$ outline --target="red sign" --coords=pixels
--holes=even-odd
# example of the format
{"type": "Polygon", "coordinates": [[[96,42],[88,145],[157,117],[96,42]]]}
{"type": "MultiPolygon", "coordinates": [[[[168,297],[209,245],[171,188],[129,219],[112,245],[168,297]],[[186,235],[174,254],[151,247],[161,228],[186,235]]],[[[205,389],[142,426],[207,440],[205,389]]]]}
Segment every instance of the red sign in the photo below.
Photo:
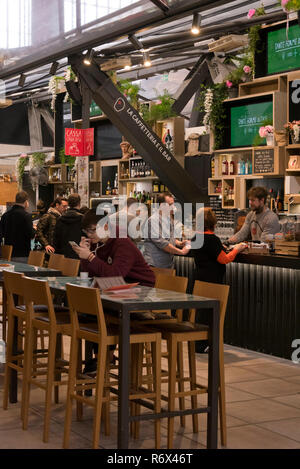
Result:
{"type": "Polygon", "coordinates": [[[94,154],[94,128],[83,129],[65,128],[65,154],[76,157],[77,156],[86,156],[94,154]]]}

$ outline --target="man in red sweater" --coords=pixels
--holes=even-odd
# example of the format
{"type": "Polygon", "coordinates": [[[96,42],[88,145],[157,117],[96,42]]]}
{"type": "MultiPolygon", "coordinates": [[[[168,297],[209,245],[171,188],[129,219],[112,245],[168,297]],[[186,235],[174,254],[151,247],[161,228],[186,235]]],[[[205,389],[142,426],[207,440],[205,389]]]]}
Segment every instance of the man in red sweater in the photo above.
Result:
{"type": "Polygon", "coordinates": [[[82,239],[79,247],[73,246],[74,251],[76,252],[81,260],[81,270],[88,272],[90,276],[101,277],[122,276],[127,283],[139,282],[141,285],[153,287],[155,282],[155,275],[146,262],[142,254],[132,241],[128,238],[118,238],[118,229],[114,230],[116,233],[116,237],[110,237],[110,227],[102,222],[102,227],[96,225],[104,217],[101,215],[97,215],[95,210],[89,210],[84,216],[82,220],[82,228],[88,237],[82,239]]]}
{"type": "MultiPolygon", "coordinates": [[[[72,247],[81,260],[81,270],[89,273],[89,276],[101,277],[122,276],[127,283],[139,282],[141,285],[153,287],[155,282],[155,276],[139,250],[129,238],[118,238],[118,227],[113,226],[109,226],[109,221],[103,220],[104,215],[97,215],[95,210],[90,210],[83,216],[82,223],[82,231],[87,234],[87,238],[82,238],[79,246],[73,245],[72,247]],[[112,232],[117,237],[110,237],[112,232]],[[102,220],[101,224],[97,223],[102,220]]],[[[94,374],[96,370],[97,358],[91,358],[86,364],[83,373],[94,374]]],[[[113,353],[116,346],[110,346],[110,361],[114,360],[113,353]]],[[[95,343],[93,347],[95,355],[97,355],[98,348],[95,343]]]]}

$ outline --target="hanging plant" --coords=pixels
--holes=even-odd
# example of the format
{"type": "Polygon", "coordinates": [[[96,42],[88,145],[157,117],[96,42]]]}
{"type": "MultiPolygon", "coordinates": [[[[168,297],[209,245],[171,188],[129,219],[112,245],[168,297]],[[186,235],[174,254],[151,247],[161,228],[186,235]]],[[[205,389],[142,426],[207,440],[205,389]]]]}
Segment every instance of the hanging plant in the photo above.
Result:
{"type": "Polygon", "coordinates": [[[134,84],[128,80],[123,79],[118,82],[118,88],[121,93],[125,96],[133,107],[137,108],[138,104],[138,94],[140,90],[140,86],[138,84],[134,84]]]}
{"type": "Polygon", "coordinates": [[[61,164],[68,164],[70,169],[72,169],[75,165],[75,157],[68,155],[65,154],[65,152],[64,148],[61,148],[59,152],[59,157],[61,164]]]}
{"type": "Polygon", "coordinates": [[[54,76],[50,78],[49,83],[48,89],[52,96],[51,103],[51,108],[54,113],[55,110],[55,105],[56,97],[59,91],[65,84],[65,78],[62,76],[54,76]]]}
{"type": "Polygon", "coordinates": [[[25,154],[21,154],[16,163],[17,181],[20,188],[22,185],[23,176],[25,171],[25,167],[29,164],[29,157],[25,154]]]}
{"type": "Polygon", "coordinates": [[[30,166],[33,167],[43,167],[45,163],[46,158],[46,154],[42,152],[36,152],[32,154],[30,158],[30,166]]]}
{"type": "Polygon", "coordinates": [[[202,84],[200,90],[199,104],[198,107],[199,111],[205,112],[204,116],[203,125],[210,126],[214,132],[214,150],[221,149],[224,141],[225,130],[226,114],[223,102],[227,97],[227,89],[225,83],[220,84],[213,84],[208,87],[202,84]],[[211,109],[209,113],[205,110],[208,109],[208,100],[207,95],[208,89],[212,91],[212,98],[213,99],[209,98],[210,102],[209,108],[211,109]]]}
{"type": "Polygon", "coordinates": [[[294,11],[300,10],[300,0],[282,0],[277,3],[282,7],[285,12],[294,11]]]}
{"type": "Polygon", "coordinates": [[[150,126],[153,126],[155,122],[168,119],[176,116],[176,113],[172,110],[172,106],[174,102],[174,100],[165,88],[163,95],[159,95],[152,105],[149,107],[141,107],[140,111],[143,118],[150,126]]]}
{"type": "MultiPolygon", "coordinates": [[[[64,80],[65,78],[65,83],[71,81],[78,82],[78,78],[77,76],[72,69],[71,66],[68,66],[66,70],[64,80]]],[[[68,91],[66,91],[64,102],[70,102],[73,104],[74,104],[72,99],[70,97],[68,91]]]]}

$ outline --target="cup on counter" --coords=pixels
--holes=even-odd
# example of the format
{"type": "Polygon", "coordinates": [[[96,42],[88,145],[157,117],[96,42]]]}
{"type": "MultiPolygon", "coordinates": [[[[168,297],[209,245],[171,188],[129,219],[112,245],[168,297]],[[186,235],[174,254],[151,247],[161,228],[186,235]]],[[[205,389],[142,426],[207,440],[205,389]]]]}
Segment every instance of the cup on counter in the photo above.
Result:
{"type": "Polygon", "coordinates": [[[88,272],[80,272],[80,279],[85,280],[89,278],[89,276],[88,272]]]}

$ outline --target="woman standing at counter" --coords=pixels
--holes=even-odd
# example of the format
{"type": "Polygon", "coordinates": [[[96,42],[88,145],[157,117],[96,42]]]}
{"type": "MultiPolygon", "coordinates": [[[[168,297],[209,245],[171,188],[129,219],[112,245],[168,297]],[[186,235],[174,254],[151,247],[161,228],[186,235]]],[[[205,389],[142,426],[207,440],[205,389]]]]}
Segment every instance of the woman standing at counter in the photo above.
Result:
{"type": "MultiPolygon", "coordinates": [[[[202,216],[203,218],[204,233],[203,244],[201,248],[191,250],[192,255],[193,255],[196,267],[195,279],[206,282],[220,284],[224,283],[224,279],[226,270],[226,265],[234,260],[237,254],[245,249],[247,246],[243,243],[236,245],[227,255],[221,241],[214,233],[215,227],[217,223],[216,217],[212,209],[208,207],[209,208],[202,208],[197,211],[196,218],[198,226],[202,216]]],[[[208,324],[208,321],[210,310],[203,309],[196,311],[196,323],[208,324]]],[[[196,341],[196,353],[207,353],[208,349],[208,341],[196,341]]]]}
{"type": "Polygon", "coordinates": [[[204,238],[202,247],[191,251],[195,260],[196,270],[196,279],[199,280],[214,283],[223,283],[226,270],[225,265],[233,261],[238,253],[244,250],[247,246],[243,243],[237,244],[227,255],[221,241],[214,233],[215,227],[217,223],[216,217],[212,209],[208,207],[199,209],[196,215],[198,221],[203,216],[204,230],[204,238]]]}

